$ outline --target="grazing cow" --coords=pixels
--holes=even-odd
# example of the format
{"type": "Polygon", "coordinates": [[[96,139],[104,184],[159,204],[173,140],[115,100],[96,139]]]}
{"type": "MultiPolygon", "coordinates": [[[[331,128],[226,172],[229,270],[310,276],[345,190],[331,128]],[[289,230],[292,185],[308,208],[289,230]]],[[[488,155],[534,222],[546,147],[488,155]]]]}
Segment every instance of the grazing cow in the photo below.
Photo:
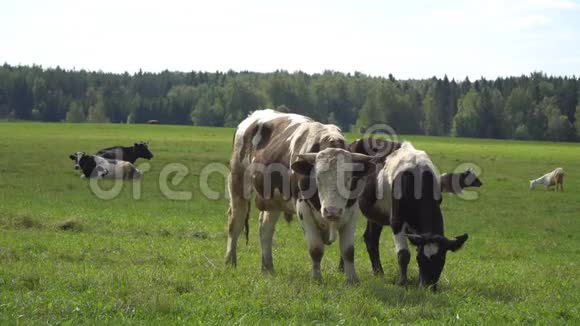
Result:
{"type": "Polygon", "coordinates": [[[99,150],[96,155],[109,159],[114,159],[118,160],[127,161],[131,163],[135,163],[138,158],[144,158],[149,160],[153,158],[153,154],[149,151],[148,144],[149,143],[142,142],[136,143],[131,147],[116,146],[103,149],[99,150]]]}
{"type": "Polygon", "coordinates": [[[441,190],[442,192],[455,193],[461,193],[464,188],[471,187],[481,187],[482,183],[481,181],[474,172],[471,168],[461,173],[445,173],[440,176],[441,190]]]}
{"type": "Polygon", "coordinates": [[[141,177],[141,172],[131,163],[125,161],[106,159],[96,155],[81,154],[78,160],[78,164],[83,173],[80,178],[100,178],[123,179],[137,179],[141,177]]]}
{"type": "Polygon", "coordinates": [[[563,187],[564,169],[559,167],[552,171],[536,179],[530,180],[529,185],[529,189],[532,190],[539,185],[544,185],[548,189],[555,185],[555,189],[557,192],[559,188],[562,192],[564,190],[563,187]]]}
{"type": "Polygon", "coordinates": [[[296,212],[301,221],[312,262],[313,278],[321,280],[320,264],[325,247],[339,238],[341,256],[345,262],[345,272],[348,283],[358,282],[354,264],[354,234],[358,209],[357,198],[361,188],[358,181],[375,168],[369,156],[345,151],[345,138],[337,126],[320,124],[302,115],[281,113],[273,110],[261,110],[254,112],[239,125],[235,132],[228,184],[230,198],[228,239],[226,257],[226,264],[236,265],[238,237],[249,217],[251,193],[255,193],[255,203],[260,212],[259,216],[262,257],[262,271],[273,272],[272,241],[276,222],[282,212],[288,219],[296,212]]]}
{"type": "MultiPolygon", "coordinates": [[[[382,230],[385,225],[390,225],[393,231],[400,272],[398,284],[403,285],[407,284],[407,267],[410,260],[407,238],[417,247],[417,260],[419,268],[420,286],[430,286],[434,289],[443,269],[447,251],[457,251],[468,238],[467,234],[452,238],[445,238],[444,233],[443,215],[440,208],[441,198],[441,188],[437,170],[425,152],[417,150],[408,142],[403,142],[400,147],[386,157],[383,168],[367,178],[365,187],[359,199],[359,205],[367,220],[367,225],[364,235],[364,239],[371,262],[374,274],[383,274],[379,253],[379,241],[382,230]]],[[[365,149],[362,153],[367,154],[365,149]]]]}

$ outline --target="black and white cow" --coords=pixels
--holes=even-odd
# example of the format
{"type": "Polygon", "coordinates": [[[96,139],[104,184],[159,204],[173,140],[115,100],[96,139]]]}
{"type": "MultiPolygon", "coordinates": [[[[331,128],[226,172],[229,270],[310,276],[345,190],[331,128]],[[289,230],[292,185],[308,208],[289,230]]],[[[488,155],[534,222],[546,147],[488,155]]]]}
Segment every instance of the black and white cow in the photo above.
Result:
{"type": "MultiPolygon", "coordinates": [[[[390,147],[395,150],[387,154],[382,167],[376,171],[375,175],[367,178],[365,188],[359,199],[359,207],[367,219],[367,226],[363,236],[375,275],[383,273],[379,252],[379,240],[384,225],[390,225],[393,231],[400,272],[398,284],[403,285],[407,284],[407,267],[410,260],[410,252],[408,248],[407,239],[417,247],[417,260],[419,268],[419,278],[421,286],[431,286],[434,291],[444,266],[447,252],[459,250],[468,238],[467,234],[448,239],[444,235],[444,223],[440,206],[441,200],[441,189],[438,171],[424,151],[416,150],[408,141],[390,147]]],[[[358,152],[368,154],[368,146],[361,146],[358,152]]],[[[351,143],[351,148],[356,149],[351,143]]]]}
{"type": "Polygon", "coordinates": [[[320,124],[307,117],[295,114],[286,114],[271,110],[262,110],[254,112],[236,127],[228,183],[230,199],[229,212],[229,226],[226,257],[226,264],[237,265],[237,243],[239,235],[247,223],[250,209],[250,197],[255,193],[257,207],[260,211],[260,235],[262,254],[262,271],[273,272],[272,241],[276,223],[283,212],[287,218],[296,212],[301,221],[312,262],[313,278],[322,280],[320,265],[326,246],[338,239],[346,277],[349,283],[358,282],[354,264],[354,237],[358,208],[357,201],[359,180],[374,169],[369,156],[346,151],[345,138],[337,126],[320,124]]]}
{"type": "Polygon", "coordinates": [[[76,170],[80,169],[80,167],[79,162],[81,157],[87,153],[83,152],[79,152],[81,151],[77,152],[76,152],[70,155],[69,156],[70,159],[74,161],[74,169],[76,170]]]}
{"type": "Polygon", "coordinates": [[[75,168],[82,170],[81,178],[101,178],[124,179],[136,179],[141,177],[141,173],[134,165],[129,162],[117,160],[106,159],[96,155],[91,155],[81,152],[77,152],[69,157],[75,161],[75,168]]]}
{"type": "Polygon", "coordinates": [[[473,187],[481,187],[483,184],[479,178],[478,178],[473,169],[467,169],[466,171],[459,173],[445,173],[440,176],[441,190],[442,192],[455,193],[461,193],[464,188],[473,187]]]}
{"type": "Polygon", "coordinates": [[[99,150],[96,155],[109,159],[114,159],[118,160],[127,161],[131,163],[135,163],[138,158],[144,158],[149,160],[153,158],[153,155],[148,148],[148,144],[144,142],[139,142],[130,147],[116,146],[103,149],[99,150]]]}

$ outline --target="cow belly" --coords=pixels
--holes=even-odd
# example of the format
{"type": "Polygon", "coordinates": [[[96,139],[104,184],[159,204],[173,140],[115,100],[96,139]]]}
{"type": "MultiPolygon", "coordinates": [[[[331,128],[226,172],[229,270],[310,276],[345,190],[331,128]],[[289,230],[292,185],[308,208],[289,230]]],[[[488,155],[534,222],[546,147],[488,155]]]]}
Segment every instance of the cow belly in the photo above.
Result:
{"type": "Polygon", "coordinates": [[[108,171],[108,173],[104,176],[105,178],[114,179],[122,179],[126,173],[124,165],[116,164],[115,165],[111,165],[107,167],[105,167],[108,171]]]}
{"type": "Polygon", "coordinates": [[[375,195],[376,199],[373,203],[368,203],[368,204],[363,201],[360,202],[361,209],[366,217],[376,223],[382,225],[390,225],[390,216],[392,208],[392,196],[390,184],[386,182],[385,177],[379,180],[375,195]]]}
{"type": "Polygon", "coordinates": [[[261,211],[280,211],[291,215],[295,213],[295,207],[294,200],[290,199],[290,200],[285,199],[276,191],[274,194],[273,198],[265,199],[261,194],[257,193],[255,201],[257,209],[261,211]]]}
{"type": "Polygon", "coordinates": [[[385,200],[377,200],[374,205],[364,208],[361,207],[361,209],[366,218],[380,225],[390,225],[390,215],[391,209],[390,204],[385,203],[385,200]]]}

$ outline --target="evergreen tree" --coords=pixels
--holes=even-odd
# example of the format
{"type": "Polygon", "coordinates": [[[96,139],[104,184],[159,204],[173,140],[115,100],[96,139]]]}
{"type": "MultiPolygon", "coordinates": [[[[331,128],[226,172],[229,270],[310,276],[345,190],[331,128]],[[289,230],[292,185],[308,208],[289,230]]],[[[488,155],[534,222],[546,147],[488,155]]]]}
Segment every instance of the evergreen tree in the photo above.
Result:
{"type": "Polygon", "coordinates": [[[99,100],[97,103],[90,107],[88,112],[87,121],[93,123],[106,123],[110,122],[109,118],[106,116],[106,112],[103,101],[99,100]]]}
{"type": "Polygon", "coordinates": [[[446,77],[423,80],[397,80],[394,76],[374,77],[357,72],[347,74],[331,71],[311,75],[301,72],[276,71],[272,73],[228,72],[191,72],[185,73],[164,71],[159,73],[115,74],[99,72],[69,71],[59,68],[44,69],[38,66],[12,66],[5,64],[0,67],[0,118],[51,121],[106,121],[143,123],[152,118],[170,124],[189,124],[234,127],[253,110],[266,107],[307,115],[318,121],[331,121],[347,131],[355,121],[360,130],[378,123],[388,124],[400,133],[422,133],[432,135],[448,135],[452,129],[453,134],[474,137],[563,140],[580,139],[573,134],[580,131],[577,108],[579,104],[580,86],[576,77],[551,77],[539,72],[516,77],[497,78],[489,81],[482,78],[472,81],[467,78],[459,83],[446,77]]]}
{"type": "Polygon", "coordinates": [[[32,91],[25,77],[21,76],[16,79],[14,83],[13,92],[12,105],[15,114],[15,118],[25,120],[32,119],[32,110],[34,101],[32,91]]]}
{"type": "Polygon", "coordinates": [[[576,139],[579,140],[580,140],[580,105],[579,103],[576,107],[575,114],[575,121],[574,125],[576,133],[576,139]]]}
{"type": "Polygon", "coordinates": [[[423,110],[425,117],[423,128],[427,135],[439,135],[443,134],[441,120],[435,104],[435,99],[432,91],[430,91],[425,97],[423,101],[423,110]]]}
{"type": "Polygon", "coordinates": [[[73,102],[70,102],[68,111],[66,115],[66,120],[67,122],[76,123],[86,122],[86,116],[83,109],[80,104],[75,101],[71,101],[73,102]]]}
{"type": "Polygon", "coordinates": [[[453,134],[457,136],[466,137],[479,137],[482,129],[482,119],[481,96],[474,86],[468,93],[459,100],[459,107],[458,112],[453,121],[453,134]]]}

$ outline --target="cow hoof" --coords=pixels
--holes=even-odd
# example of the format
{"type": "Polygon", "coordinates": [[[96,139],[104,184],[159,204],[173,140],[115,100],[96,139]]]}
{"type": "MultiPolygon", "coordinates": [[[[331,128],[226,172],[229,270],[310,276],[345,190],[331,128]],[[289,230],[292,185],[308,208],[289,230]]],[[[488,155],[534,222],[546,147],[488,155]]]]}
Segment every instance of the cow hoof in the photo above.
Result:
{"type": "Polygon", "coordinates": [[[314,275],[313,276],[313,280],[317,283],[321,284],[323,283],[323,279],[321,275],[320,274],[316,274],[314,275]]]}
{"type": "Polygon", "coordinates": [[[373,270],[373,272],[374,276],[381,277],[385,276],[384,275],[384,271],[381,269],[377,269],[373,270]]]}
{"type": "Polygon", "coordinates": [[[273,266],[262,266],[262,273],[267,274],[273,274],[274,272],[273,266]]]}
{"type": "Polygon", "coordinates": [[[360,284],[360,281],[358,277],[356,276],[352,277],[347,278],[347,285],[355,285],[360,284]]]}
{"type": "Polygon", "coordinates": [[[399,279],[396,284],[399,286],[407,286],[408,282],[409,281],[405,278],[403,279],[399,279]]]}
{"type": "Polygon", "coordinates": [[[228,266],[235,267],[237,266],[237,261],[236,257],[232,256],[226,256],[225,260],[225,264],[228,266]]]}
{"type": "Polygon", "coordinates": [[[273,273],[274,269],[272,259],[265,259],[263,256],[262,258],[262,262],[261,269],[263,273],[273,273]]]}

